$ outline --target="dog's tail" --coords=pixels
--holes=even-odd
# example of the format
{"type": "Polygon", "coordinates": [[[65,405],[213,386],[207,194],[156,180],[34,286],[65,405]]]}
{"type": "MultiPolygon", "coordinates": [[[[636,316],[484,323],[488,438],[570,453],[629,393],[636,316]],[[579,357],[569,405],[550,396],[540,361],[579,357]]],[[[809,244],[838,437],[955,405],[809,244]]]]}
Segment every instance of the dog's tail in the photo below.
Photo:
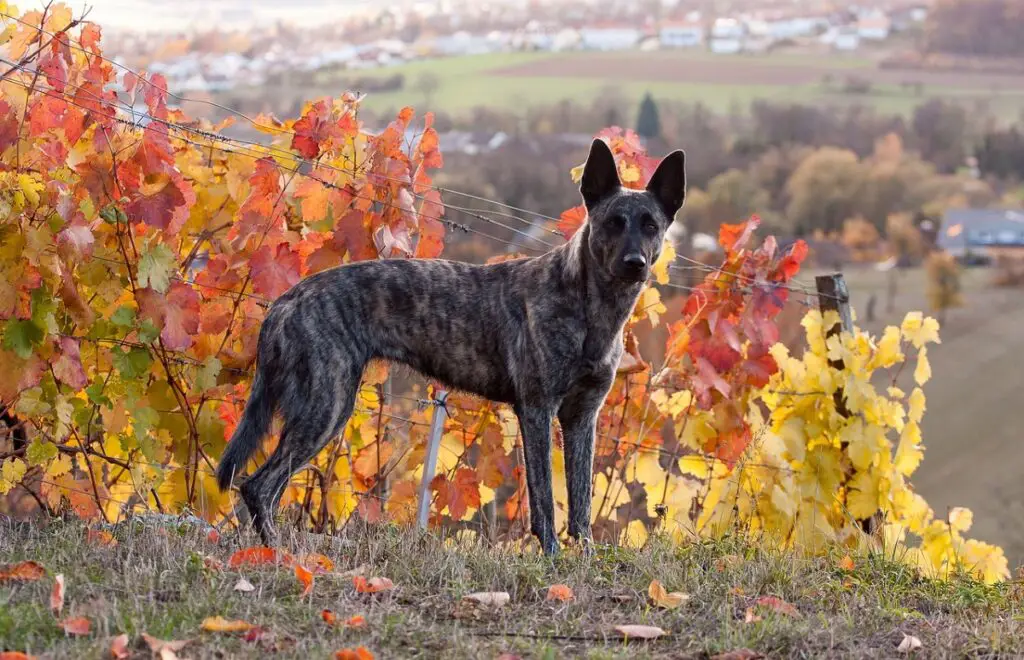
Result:
{"type": "Polygon", "coordinates": [[[216,471],[217,481],[221,491],[228,490],[236,473],[241,469],[256,450],[269,429],[275,408],[274,404],[270,399],[262,369],[257,368],[252,384],[251,392],[242,417],[224,452],[216,471]]]}

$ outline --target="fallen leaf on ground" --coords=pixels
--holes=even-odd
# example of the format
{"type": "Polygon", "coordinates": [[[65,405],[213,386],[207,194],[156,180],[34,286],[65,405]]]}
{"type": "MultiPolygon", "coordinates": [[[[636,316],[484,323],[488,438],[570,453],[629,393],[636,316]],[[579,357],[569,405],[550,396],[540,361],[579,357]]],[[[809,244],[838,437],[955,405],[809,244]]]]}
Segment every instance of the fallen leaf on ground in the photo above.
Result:
{"type": "Polygon", "coordinates": [[[321,616],[324,622],[325,622],[329,625],[334,625],[337,623],[337,619],[336,615],[330,609],[325,609],[321,611],[321,616]]]}
{"type": "Polygon", "coordinates": [[[203,556],[203,561],[204,567],[208,570],[215,572],[220,572],[223,568],[223,563],[218,559],[214,557],[208,556],[203,556]]]}
{"type": "Polygon", "coordinates": [[[801,614],[793,605],[776,596],[762,596],[757,599],[755,605],[766,607],[773,610],[778,613],[788,616],[799,618],[801,614]]]}
{"type": "Polygon", "coordinates": [[[211,529],[208,533],[206,538],[209,543],[215,544],[219,543],[221,537],[220,533],[215,529],[211,529]]]}
{"type": "Polygon", "coordinates": [[[302,565],[296,564],[294,568],[295,576],[303,587],[301,597],[305,597],[312,592],[314,579],[313,578],[313,573],[302,565]]]}
{"type": "Polygon", "coordinates": [[[50,597],[50,608],[54,615],[59,616],[63,608],[65,597],[65,582],[63,574],[57,574],[54,583],[50,597]]]}
{"type": "Polygon", "coordinates": [[[495,607],[502,607],[510,601],[510,594],[507,592],[476,592],[464,596],[462,600],[495,607]]]}
{"type": "Polygon", "coordinates": [[[909,653],[917,649],[922,648],[923,644],[917,637],[904,634],[903,640],[900,643],[897,648],[898,651],[904,653],[909,653]]]}
{"type": "Polygon", "coordinates": [[[21,562],[17,564],[6,566],[0,569],[0,582],[7,581],[20,581],[25,582],[39,580],[45,575],[45,570],[42,565],[37,562],[29,560],[21,562]]]}
{"type": "Polygon", "coordinates": [[[233,588],[234,591],[244,592],[246,593],[254,591],[256,588],[253,584],[243,577],[241,577],[235,584],[233,588]]]}
{"type": "Polygon", "coordinates": [[[0,660],[35,660],[35,656],[31,656],[21,652],[9,651],[4,652],[0,652],[0,660]]]}
{"type": "Polygon", "coordinates": [[[253,643],[264,641],[267,641],[271,636],[270,629],[262,626],[254,626],[246,632],[243,638],[246,642],[253,643]]]}
{"type": "Polygon", "coordinates": [[[336,651],[334,655],[335,660],[374,660],[374,654],[362,646],[354,648],[347,648],[336,651]]]}
{"type": "Polygon", "coordinates": [[[618,632],[623,638],[646,639],[655,639],[668,633],[659,627],[644,625],[627,624],[625,625],[618,625],[614,627],[614,631],[618,632]]]}
{"type": "Polygon", "coordinates": [[[219,616],[205,618],[201,624],[201,629],[210,632],[244,632],[256,627],[252,624],[241,620],[227,620],[219,616]]]}
{"type": "Polygon", "coordinates": [[[298,563],[315,573],[321,572],[326,573],[334,570],[334,562],[329,558],[322,554],[316,553],[311,553],[302,556],[298,559],[298,563]]]}
{"type": "Polygon", "coordinates": [[[650,584],[648,591],[648,596],[655,605],[667,609],[674,609],[690,599],[690,595],[680,592],[668,592],[659,580],[654,579],[650,584]]]}
{"type": "Polygon", "coordinates": [[[371,568],[366,564],[362,564],[354,568],[344,572],[340,574],[340,577],[345,578],[350,577],[363,576],[367,574],[371,568]]]}
{"type": "Polygon", "coordinates": [[[158,657],[162,660],[177,660],[176,652],[190,644],[192,640],[163,640],[153,637],[146,633],[142,633],[142,637],[154,655],[158,657]]]}
{"type": "Polygon", "coordinates": [[[546,600],[553,601],[567,602],[574,599],[574,594],[572,589],[568,585],[562,584],[556,584],[550,586],[547,593],[546,600]]]}
{"type": "Polygon", "coordinates": [[[729,651],[711,656],[711,660],[762,660],[766,657],[762,654],[749,649],[743,648],[729,651]]]}
{"type": "Polygon", "coordinates": [[[63,620],[59,625],[64,632],[69,635],[76,635],[81,636],[89,634],[91,626],[90,621],[84,617],[74,617],[63,620]]]}
{"type": "Polygon", "coordinates": [[[362,628],[367,625],[367,621],[363,615],[354,615],[345,621],[345,626],[353,628],[362,628]]]}
{"type": "Polygon", "coordinates": [[[290,565],[293,561],[292,557],[286,552],[264,547],[253,547],[236,551],[229,559],[228,564],[229,568],[238,568],[242,566],[258,566],[278,564],[290,565]]]}
{"type": "Polygon", "coordinates": [[[113,547],[117,545],[117,540],[109,531],[93,529],[88,529],[86,533],[86,538],[87,542],[98,545],[113,547]]]}
{"type": "Polygon", "coordinates": [[[124,660],[130,656],[130,652],[128,648],[129,639],[127,634],[120,634],[112,639],[110,649],[110,653],[112,657],[118,660],[124,660]]]}
{"type": "Polygon", "coordinates": [[[368,580],[364,577],[358,575],[353,577],[353,583],[358,593],[376,593],[390,590],[394,588],[394,584],[389,578],[381,577],[373,577],[368,580]]]}
{"type": "Polygon", "coordinates": [[[854,562],[850,555],[845,555],[838,563],[838,567],[842,570],[846,571],[850,571],[854,570],[855,566],[854,562]]]}
{"type": "Polygon", "coordinates": [[[763,620],[760,615],[755,614],[753,607],[747,607],[745,613],[744,623],[750,623],[759,622],[763,620]]]}

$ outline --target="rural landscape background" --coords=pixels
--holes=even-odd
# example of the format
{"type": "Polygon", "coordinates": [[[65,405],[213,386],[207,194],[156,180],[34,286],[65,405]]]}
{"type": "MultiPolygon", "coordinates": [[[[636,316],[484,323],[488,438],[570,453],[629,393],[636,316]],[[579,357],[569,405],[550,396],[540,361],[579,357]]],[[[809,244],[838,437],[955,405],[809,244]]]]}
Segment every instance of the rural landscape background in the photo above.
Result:
{"type": "MultiPolygon", "coordinates": [[[[670,234],[674,259],[662,272],[659,308],[638,324],[631,356],[653,367],[668,359],[689,295],[723,262],[738,258],[720,227],[759,217],[758,237],[774,235],[782,261],[809,248],[777,319],[780,340],[797,359],[810,351],[801,322],[816,306],[814,277],[839,271],[844,275],[857,325],[877,338],[918,310],[941,321],[941,343],[928,346],[931,379],[922,378],[912,350],[907,368],[874,376],[878,391],[909,393],[922,382],[928,405],[920,429],[926,451],[911,481],[952,537],[971,509],[970,538],[1003,547],[1010,572],[1024,564],[1024,451],[1024,405],[1024,87],[1024,4],[1019,0],[870,0],[851,6],[815,0],[351,0],[243,1],[94,0],[84,11],[102,30],[102,57],[90,53],[99,37],[78,37],[83,58],[64,50],[37,68],[11,17],[1,47],[5,117],[36,94],[62,99],[63,111],[40,105],[0,124],[5,199],[8,289],[0,288],[4,356],[47,360],[30,388],[0,382],[0,397],[31,388],[0,426],[0,514],[15,533],[0,542],[1,556],[63,566],[76,559],[76,538],[88,540],[83,559],[95,589],[87,608],[102,633],[148,632],[169,639],[221,609],[220,534],[202,523],[178,546],[150,529],[24,526],[62,502],[96,520],[110,516],[100,501],[162,511],[160,496],[194,503],[200,518],[231,510],[199,462],[222,448],[244,403],[246,358],[266,303],[303,275],[344,259],[436,255],[475,262],[543,253],[576,230],[580,192],[570,173],[583,162],[596,133],[617,141],[616,156],[641,177],[647,158],[685,149],[688,198],[670,234]],[[79,169],[78,192],[133,185],[156,203],[128,206],[145,219],[133,231],[119,206],[53,206],[99,238],[56,238],[43,217],[24,210],[65,185],[41,166],[22,171],[20,134],[39,159],[79,169]],[[350,176],[337,166],[349,147],[322,127],[358,97],[360,126],[345,134],[353,152],[371,136],[412,158],[403,176],[435,169],[406,200],[392,170],[350,176]],[[393,199],[420,224],[411,233],[344,232],[329,209],[349,194],[348,184],[393,199]],[[33,274],[21,268],[48,239],[61,260],[81,259],[75,285],[91,293],[84,303],[58,284],[50,302],[27,290],[33,274]],[[73,107],[102,115],[92,104],[102,94],[123,144],[71,139],[73,107]],[[87,432],[61,445],[42,430],[18,447],[19,416],[87,432]],[[62,329],[103,304],[112,312],[75,336],[56,333],[57,317],[38,321],[40,337],[24,330],[59,307],[62,329]],[[274,252],[244,234],[261,212],[283,227],[274,252]],[[149,558],[127,573],[112,570],[104,552],[149,558]],[[153,139],[119,169],[120,154],[135,149],[130,130],[153,139]],[[143,289],[165,294],[172,307],[147,310],[143,289]],[[289,143],[300,115],[314,138],[289,143]],[[117,350],[89,347],[110,334],[119,332],[117,350]],[[151,227],[184,236],[167,249],[151,227]],[[128,596],[120,582],[144,584],[147,597],[128,596]],[[142,249],[133,255],[121,242],[133,232],[142,249]],[[78,93],[60,73],[80,75],[78,93]],[[322,144],[342,155],[327,164],[322,144]],[[110,429],[91,435],[94,416],[110,429]],[[444,204],[444,221],[425,212],[444,204]],[[90,88],[104,74],[117,82],[90,88]]],[[[707,631],[688,627],[684,594],[648,595],[656,610],[648,622],[683,631],[673,640],[700,656],[739,646],[796,654],[839,652],[884,658],[906,643],[892,623],[924,615],[903,631],[959,650],[1024,650],[1017,585],[995,592],[970,581],[937,588],[839,547],[817,564],[767,558],[732,542],[696,544],[681,558],[669,547],[602,549],[601,568],[572,565],[578,610],[544,595],[550,573],[536,558],[498,559],[477,548],[462,556],[382,529],[349,529],[348,520],[412,519],[419,468],[397,469],[420,455],[437,400],[400,371],[385,379],[376,372],[349,434],[345,460],[332,453],[329,474],[285,494],[297,526],[353,533],[335,540],[292,538],[294,557],[224,556],[230,571],[271,563],[259,603],[234,586],[229,608],[264,622],[225,642],[228,654],[262,650],[296,654],[356,638],[383,653],[454,648],[456,657],[496,657],[508,647],[438,626],[430,600],[490,581],[517,585],[500,624],[555,632],[513,650],[540,658],[579,651],[620,605],[646,618],[649,576],[660,568],[708,614],[707,631]],[[347,581],[387,573],[399,584],[398,596],[372,600],[370,631],[355,633],[370,587],[365,579],[353,594],[347,581]],[[327,501],[334,477],[360,489],[327,501]],[[791,603],[830,622],[822,628],[786,609],[791,603]],[[309,565],[340,552],[339,571],[309,565]],[[999,611],[998,621],[972,620],[971,611],[999,611]],[[294,595],[294,575],[319,585],[294,595]],[[762,601],[767,584],[791,601],[762,601]],[[390,396],[394,426],[380,430],[390,396]]],[[[497,538],[518,539],[524,477],[515,465],[515,426],[492,409],[474,414],[453,398],[430,519],[497,538]],[[489,454],[459,444],[471,429],[489,454]]],[[[623,410],[599,440],[599,466],[614,475],[622,437],[658,451],[646,478],[636,457],[597,532],[604,541],[663,517],[670,482],[664,456],[680,450],[687,426],[646,429],[648,407],[630,408],[629,379],[610,399],[623,410]]],[[[0,616],[0,651],[60,644],[70,654],[77,632],[56,632],[48,607],[27,604],[12,587],[13,614],[0,616]]],[[[388,203],[375,196],[360,211],[388,215],[388,203]]],[[[5,18],[39,7],[0,5],[5,18]]],[[[453,618],[480,621],[457,607],[453,618]]]]}

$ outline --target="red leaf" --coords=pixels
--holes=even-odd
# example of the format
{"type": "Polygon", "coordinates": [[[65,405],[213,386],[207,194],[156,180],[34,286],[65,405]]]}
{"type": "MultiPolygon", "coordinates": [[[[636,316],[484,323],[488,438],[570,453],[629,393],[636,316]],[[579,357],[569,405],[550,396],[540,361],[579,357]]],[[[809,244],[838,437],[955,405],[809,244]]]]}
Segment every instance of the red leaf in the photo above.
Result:
{"type": "Polygon", "coordinates": [[[60,622],[60,626],[66,634],[80,636],[88,635],[90,631],[91,627],[90,621],[84,617],[73,617],[60,622]]]}
{"type": "Polygon", "coordinates": [[[354,209],[341,218],[335,231],[333,245],[346,252],[352,261],[375,259],[378,255],[366,223],[366,218],[365,214],[354,209]]]}
{"type": "Polygon", "coordinates": [[[435,258],[441,255],[444,248],[444,240],[445,229],[443,224],[439,221],[444,212],[444,208],[439,191],[432,189],[424,196],[419,213],[419,237],[417,242],[415,256],[419,258],[435,258]]]}
{"type": "Polygon", "coordinates": [[[57,251],[64,258],[70,261],[79,261],[84,257],[91,256],[95,238],[88,224],[79,222],[68,225],[57,234],[57,251]]]}
{"type": "Polygon", "coordinates": [[[45,574],[45,570],[43,566],[37,562],[29,560],[0,568],[0,583],[7,581],[15,581],[22,582],[35,581],[41,579],[45,574]]]}
{"type": "Polygon", "coordinates": [[[468,468],[461,468],[456,472],[454,481],[449,481],[445,474],[436,475],[431,484],[431,489],[437,493],[437,505],[440,512],[446,505],[450,516],[455,520],[461,520],[470,508],[479,508],[481,503],[478,479],[475,470],[468,468]]]}
{"type": "Polygon", "coordinates": [[[274,250],[265,245],[254,253],[250,262],[255,292],[273,299],[277,298],[300,281],[300,255],[292,250],[287,243],[281,242],[274,250]]]}
{"type": "Polygon", "coordinates": [[[199,328],[200,332],[204,334],[216,335],[226,330],[230,324],[232,315],[231,308],[228,302],[223,300],[210,300],[204,302],[200,309],[199,328]]]}
{"type": "Polygon", "coordinates": [[[323,99],[313,104],[299,120],[295,123],[293,128],[294,132],[291,147],[306,159],[315,159],[320,155],[323,143],[341,134],[338,124],[331,118],[331,107],[323,99]]]}
{"type": "Polygon", "coordinates": [[[334,625],[337,623],[337,619],[336,615],[332,611],[328,609],[324,609],[321,613],[322,620],[329,625],[334,625]]]}
{"type": "Polygon", "coordinates": [[[82,28],[80,38],[80,43],[83,48],[92,50],[98,52],[101,39],[101,29],[98,24],[90,21],[85,24],[82,28]]]}
{"type": "Polygon", "coordinates": [[[560,217],[557,227],[561,234],[567,239],[571,238],[575,233],[585,222],[587,217],[586,207],[583,205],[578,205],[563,212],[560,217]]]}
{"type": "Polygon", "coordinates": [[[257,161],[248,181],[250,188],[248,196],[238,211],[238,220],[231,228],[227,237],[234,242],[237,247],[244,244],[250,236],[268,234],[272,231],[279,235],[282,223],[282,209],[280,204],[281,190],[281,175],[274,161],[268,156],[257,161]]]}
{"type": "Polygon", "coordinates": [[[362,628],[366,626],[367,622],[364,616],[360,615],[354,615],[346,620],[344,626],[352,628],[362,628]]]}
{"type": "Polygon", "coordinates": [[[361,646],[354,648],[347,648],[336,651],[333,656],[335,660],[374,660],[375,655],[363,646],[361,646]]]}
{"type": "Polygon", "coordinates": [[[791,604],[776,596],[762,596],[757,599],[755,605],[765,607],[784,615],[797,618],[801,617],[800,612],[791,604]]]}
{"type": "Polygon", "coordinates": [[[89,383],[80,358],[80,352],[78,340],[67,336],[62,336],[59,341],[60,353],[51,358],[54,374],[58,380],[76,390],[83,388],[89,383]]]}
{"type": "Polygon", "coordinates": [[[358,575],[353,577],[353,585],[358,593],[376,593],[390,590],[394,588],[394,584],[390,579],[382,577],[372,577],[369,580],[362,576],[358,575]]]}
{"type": "Polygon", "coordinates": [[[759,216],[754,215],[747,221],[733,225],[724,224],[720,226],[719,243],[727,252],[737,251],[743,248],[752,235],[754,231],[760,223],[759,216]]]}
{"type": "Polygon", "coordinates": [[[117,660],[124,660],[130,657],[130,652],[128,648],[129,639],[126,634],[120,634],[111,641],[110,652],[111,656],[117,660]]]}
{"type": "Polygon", "coordinates": [[[150,288],[138,290],[137,295],[142,316],[152,320],[161,331],[160,336],[167,349],[180,351],[189,348],[193,343],[193,337],[199,330],[200,299],[198,293],[190,285],[180,281],[172,281],[166,294],[162,294],[150,288]]]}
{"type": "Polygon", "coordinates": [[[244,566],[257,566],[281,564],[284,565],[291,565],[293,561],[292,557],[286,552],[264,547],[254,547],[240,550],[231,555],[228,562],[229,568],[238,568],[244,566]]]}
{"type": "Polygon", "coordinates": [[[296,564],[294,568],[295,576],[303,586],[303,590],[301,596],[303,598],[312,592],[314,580],[312,572],[300,564],[296,564]]]}
{"type": "Polygon", "coordinates": [[[808,245],[802,240],[797,240],[793,245],[789,252],[781,261],[772,278],[775,281],[789,282],[800,270],[800,266],[808,253],[808,245]]]}
{"type": "Polygon", "coordinates": [[[63,609],[65,597],[65,583],[63,574],[59,574],[55,576],[55,581],[51,591],[50,600],[50,608],[55,616],[59,616],[63,609]]]}
{"type": "Polygon", "coordinates": [[[191,207],[196,201],[195,193],[191,185],[177,171],[171,170],[165,174],[147,175],[146,181],[139,189],[139,193],[125,208],[126,215],[134,222],[141,222],[149,226],[164,230],[173,235],[179,231],[187,218],[191,207]]]}

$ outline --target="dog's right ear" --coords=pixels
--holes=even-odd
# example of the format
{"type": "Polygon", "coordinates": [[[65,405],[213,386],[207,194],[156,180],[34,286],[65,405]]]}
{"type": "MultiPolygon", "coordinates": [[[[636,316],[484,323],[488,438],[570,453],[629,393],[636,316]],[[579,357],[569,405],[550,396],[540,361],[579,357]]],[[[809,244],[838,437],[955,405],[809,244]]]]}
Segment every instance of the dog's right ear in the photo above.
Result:
{"type": "Polygon", "coordinates": [[[589,211],[598,203],[621,188],[621,184],[613,155],[607,143],[600,139],[595,139],[592,144],[590,152],[584,167],[580,190],[586,207],[589,211]]]}

